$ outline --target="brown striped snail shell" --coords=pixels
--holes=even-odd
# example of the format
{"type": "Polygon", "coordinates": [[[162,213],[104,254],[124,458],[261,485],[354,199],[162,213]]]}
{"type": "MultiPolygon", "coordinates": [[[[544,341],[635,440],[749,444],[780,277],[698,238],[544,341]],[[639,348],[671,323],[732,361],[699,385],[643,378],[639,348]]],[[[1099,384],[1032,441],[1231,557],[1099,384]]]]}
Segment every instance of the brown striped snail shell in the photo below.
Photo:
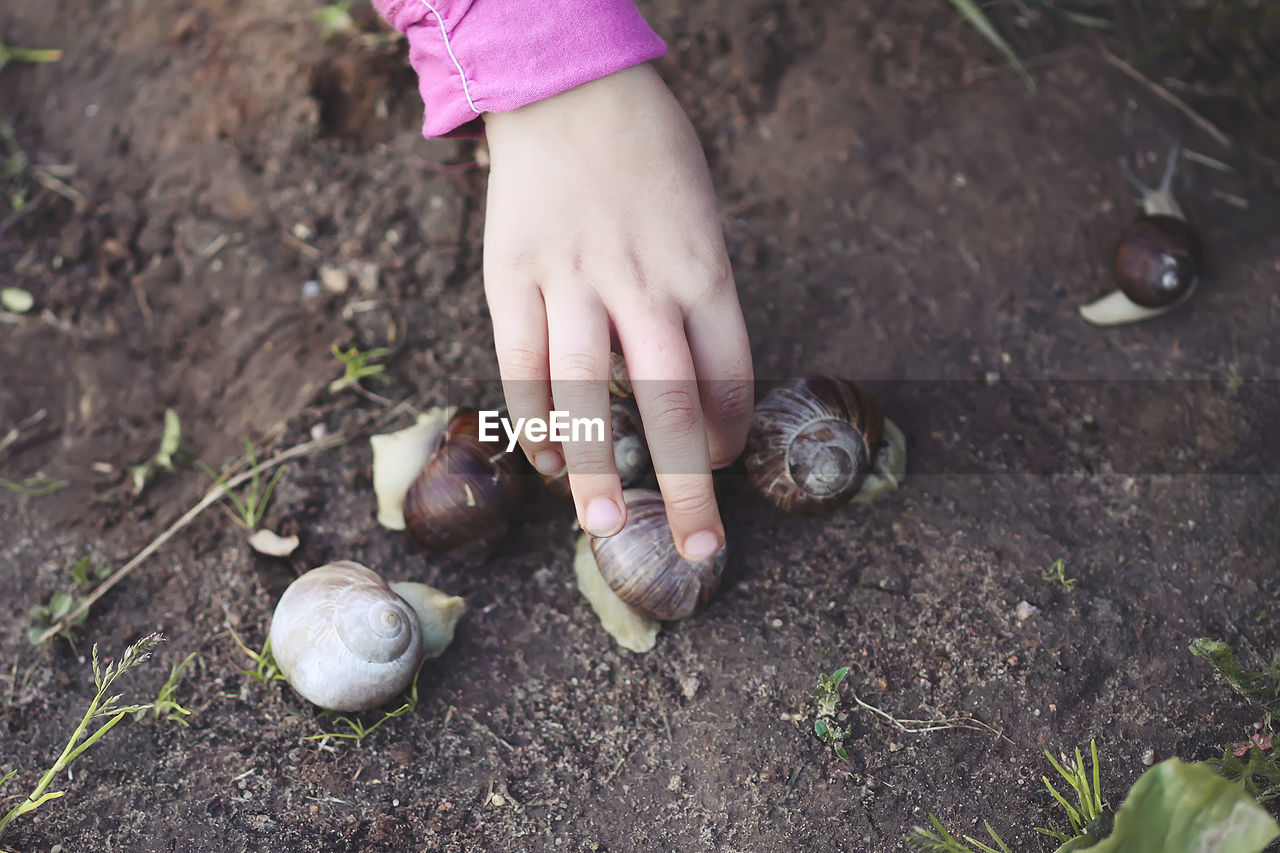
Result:
{"type": "Polygon", "coordinates": [[[592,538],[591,549],[601,574],[619,598],[640,614],[657,620],[675,620],[687,618],[705,607],[718,587],[726,563],[725,548],[709,559],[695,563],[683,559],[677,551],[667,520],[665,504],[660,493],[649,489],[627,489],[622,493],[627,509],[627,522],[620,532],[608,538],[592,538]]]}
{"type": "Polygon", "coordinates": [[[772,390],[757,403],[743,461],[752,483],[761,494],[787,512],[798,514],[821,514],[854,500],[865,501],[896,487],[905,472],[905,439],[895,425],[886,419],[876,399],[853,382],[821,376],[814,376],[788,381],[772,390]]]}
{"type": "Polygon", "coordinates": [[[1139,194],[1144,212],[1125,228],[1116,244],[1112,267],[1118,288],[1097,301],[1080,307],[1080,313],[1085,320],[1096,325],[1115,325],[1140,321],[1161,315],[1185,301],[1192,293],[1199,280],[1202,260],[1202,249],[1198,235],[1189,223],[1172,193],[1172,182],[1181,148],[1176,142],[1170,151],[1161,183],[1155,188],[1148,187],[1121,161],[1121,172],[1139,194]]]}
{"type": "MultiPolygon", "coordinates": [[[[611,403],[611,427],[614,463],[623,488],[637,485],[645,479],[650,469],[650,457],[638,409],[632,400],[615,398],[611,403]]],[[[564,498],[571,498],[571,491],[567,471],[563,470],[554,476],[543,476],[544,481],[552,492],[564,498]]]]}
{"type": "Polygon", "coordinates": [[[434,448],[404,496],[403,511],[405,526],[414,539],[426,549],[439,552],[500,535],[521,504],[524,484],[518,461],[500,441],[482,441],[479,432],[479,413],[470,409],[462,409],[453,415],[435,441],[434,448]]]}

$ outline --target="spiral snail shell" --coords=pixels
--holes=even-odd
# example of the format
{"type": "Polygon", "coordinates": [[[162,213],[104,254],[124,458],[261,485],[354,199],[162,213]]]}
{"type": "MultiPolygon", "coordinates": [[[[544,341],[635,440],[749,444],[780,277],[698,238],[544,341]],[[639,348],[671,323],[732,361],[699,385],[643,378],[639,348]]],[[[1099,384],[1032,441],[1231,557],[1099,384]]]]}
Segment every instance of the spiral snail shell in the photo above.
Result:
{"type": "Polygon", "coordinates": [[[388,584],[379,574],[356,562],[340,561],[313,569],[289,584],[276,607],[269,631],[270,649],[283,676],[300,695],[324,709],[354,711],[379,707],[407,688],[423,658],[439,656],[452,640],[456,624],[466,608],[463,600],[420,583],[401,582],[388,584]]]}
{"type": "Polygon", "coordinates": [[[1138,191],[1144,211],[1125,228],[1116,244],[1112,267],[1118,288],[1092,303],[1080,307],[1080,313],[1085,320],[1096,325],[1113,325],[1136,322],[1161,315],[1188,299],[1199,281],[1202,258],[1201,242],[1172,194],[1172,182],[1181,148],[1180,142],[1172,145],[1160,184],[1154,189],[1143,184],[1122,160],[1120,165],[1123,176],[1138,191]]]}
{"type": "Polygon", "coordinates": [[[884,414],[874,397],[852,382],[820,376],[792,380],[773,389],[757,404],[749,433],[744,460],[749,477],[757,490],[777,506],[796,514],[826,513],[850,501],[866,501],[895,488],[905,474],[905,436],[884,414]]]}
{"type": "Polygon", "coordinates": [[[483,441],[479,434],[479,413],[471,409],[436,409],[423,415],[415,425],[395,433],[373,437],[375,491],[378,496],[380,522],[391,529],[405,529],[427,550],[443,552],[471,543],[496,540],[518,508],[524,494],[519,460],[498,441],[483,441]]]}

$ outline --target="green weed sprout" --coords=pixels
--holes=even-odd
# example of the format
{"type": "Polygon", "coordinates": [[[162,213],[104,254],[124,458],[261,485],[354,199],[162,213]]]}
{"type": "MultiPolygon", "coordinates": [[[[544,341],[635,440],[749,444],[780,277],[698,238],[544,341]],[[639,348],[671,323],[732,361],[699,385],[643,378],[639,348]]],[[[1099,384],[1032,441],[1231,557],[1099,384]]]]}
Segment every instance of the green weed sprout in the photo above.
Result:
{"type": "Polygon", "coordinates": [[[1065,561],[1060,558],[1051,565],[1047,574],[1041,576],[1041,579],[1047,581],[1058,581],[1067,592],[1071,592],[1079,583],[1078,578],[1070,578],[1066,577],[1065,561]]]}
{"type": "Polygon", "coordinates": [[[1056,790],[1047,777],[1041,776],[1046,788],[1067,814],[1071,830],[1069,835],[1053,827],[1043,828],[1037,827],[1036,831],[1056,839],[1064,844],[1086,836],[1096,842],[1105,837],[1110,828],[1104,816],[1104,806],[1100,784],[1100,766],[1096,744],[1093,740],[1090,744],[1091,772],[1086,771],[1080,749],[1075,750],[1073,763],[1065,756],[1059,761],[1046,751],[1045,755],[1056,770],[1075,792],[1077,802],[1074,806],[1056,790]]]}
{"type": "MultiPolygon", "coordinates": [[[[63,796],[65,791],[48,791],[56,777],[128,715],[149,709],[151,705],[118,705],[123,694],[108,696],[108,691],[120,676],[149,659],[152,649],[164,640],[160,633],[151,633],[127,648],[117,662],[100,663],[97,643],[93,646],[92,665],[97,691],[83,717],[55,763],[41,778],[33,790],[16,806],[0,817],[0,838],[15,819],[35,810],[48,801],[63,796]],[[90,733],[96,720],[106,720],[90,733]]],[[[16,774],[15,769],[0,780],[1,786],[16,774]]]]}
{"type": "MultiPolygon", "coordinates": [[[[1074,761],[1064,756],[1059,760],[1046,751],[1046,757],[1075,793],[1077,801],[1074,805],[1054,787],[1047,777],[1041,777],[1049,792],[1066,813],[1071,827],[1071,835],[1054,828],[1035,828],[1039,832],[1058,840],[1062,845],[1059,850],[1084,849],[1102,840],[1111,828],[1100,786],[1100,767],[1096,742],[1090,741],[1091,770],[1087,770],[1080,749],[1075,750],[1074,761]]],[[[911,849],[941,853],[1012,853],[1011,849],[988,822],[983,822],[994,848],[966,834],[963,842],[955,838],[931,812],[928,816],[932,830],[916,825],[905,841],[911,849]]]]}
{"type": "Polygon", "coordinates": [[[818,684],[812,693],[817,707],[814,730],[819,739],[831,747],[834,754],[842,761],[849,762],[849,756],[842,743],[851,735],[848,728],[837,725],[834,718],[839,699],[838,687],[848,674],[849,667],[842,667],[829,675],[820,673],[818,684]]]}
{"type": "Polygon", "coordinates": [[[937,851],[937,853],[1013,853],[1009,847],[994,830],[989,823],[984,821],[984,827],[996,847],[991,847],[969,836],[964,836],[966,844],[956,839],[932,813],[927,816],[934,830],[933,832],[917,825],[912,831],[905,841],[911,849],[923,851],[937,851]]]}
{"type": "Polygon", "coordinates": [[[331,350],[334,356],[344,364],[344,376],[330,383],[329,388],[330,393],[337,393],[349,388],[358,388],[362,380],[381,375],[385,370],[385,365],[371,363],[389,354],[390,350],[386,348],[374,348],[363,352],[354,346],[344,351],[334,344],[331,350]]]}
{"type": "Polygon", "coordinates": [[[260,651],[256,652],[247,646],[235,630],[228,627],[232,637],[239,647],[254,663],[254,669],[241,671],[256,682],[270,682],[285,679],[274,659],[270,647],[270,641],[269,636],[265,641],[260,651]]]}
{"type": "MultiPolygon", "coordinates": [[[[155,718],[175,722],[188,727],[190,723],[185,719],[192,711],[180,705],[176,699],[177,689],[185,669],[197,656],[197,652],[192,651],[181,662],[173,666],[167,679],[160,689],[151,709],[155,718]]],[[[142,719],[148,709],[144,708],[136,713],[135,719],[142,719]]]]}
{"type": "Polygon", "coordinates": [[[179,452],[181,437],[181,423],[174,409],[166,408],[164,415],[164,425],[159,447],[156,453],[146,461],[131,467],[132,482],[135,494],[141,494],[146,487],[154,478],[158,470],[173,471],[173,456],[179,452]]]}
{"type": "Polygon", "coordinates": [[[11,62],[42,63],[52,63],[60,60],[62,56],[62,51],[57,49],[37,49],[13,47],[0,42],[0,70],[11,62]]]}
{"type": "Polygon", "coordinates": [[[1033,79],[1014,51],[1000,34],[980,7],[972,0],[950,0],[953,6],[996,50],[1002,54],[1030,92],[1035,92],[1036,86],[1033,79]]]}
{"type": "MultiPolygon", "coordinates": [[[[235,521],[251,533],[255,531],[264,517],[272,495],[285,470],[285,466],[279,467],[274,475],[263,481],[255,451],[251,442],[245,438],[245,444],[252,477],[245,490],[243,500],[230,489],[225,489],[227,497],[236,509],[235,521]]],[[[196,460],[197,465],[220,486],[226,487],[226,481],[206,463],[201,460],[196,460]]]]}

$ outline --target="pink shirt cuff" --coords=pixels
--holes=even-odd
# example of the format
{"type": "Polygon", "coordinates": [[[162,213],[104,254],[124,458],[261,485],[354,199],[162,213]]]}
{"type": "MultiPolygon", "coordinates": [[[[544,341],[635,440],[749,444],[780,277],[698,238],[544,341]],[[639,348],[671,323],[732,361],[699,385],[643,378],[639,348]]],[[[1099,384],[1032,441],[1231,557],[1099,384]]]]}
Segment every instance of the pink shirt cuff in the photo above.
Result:
{"type": "Polygon", "coordinates": [[[505,112],[548,97],[631,66],[664,56],[667,47],[645,22],[630,0],[387,0],[371,0],[380,14],[409,40],[409,61],[419,76],[419,90],[425,106],[424,135],[430,137],[448,135],[487,112],[505,112]]]}

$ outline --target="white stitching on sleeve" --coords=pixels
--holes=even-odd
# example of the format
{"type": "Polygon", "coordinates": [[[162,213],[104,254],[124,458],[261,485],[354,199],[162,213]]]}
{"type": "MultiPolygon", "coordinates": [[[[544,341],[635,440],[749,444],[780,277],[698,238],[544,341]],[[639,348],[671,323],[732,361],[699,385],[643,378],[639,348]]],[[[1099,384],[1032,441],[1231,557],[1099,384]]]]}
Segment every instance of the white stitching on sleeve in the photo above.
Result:
{"type": "Polygon", "coordinates": [[[449,35],[445,27],[444,19],[428,0],[421,0],[424,6],[437,18],[445,44],[447,52],[461,78],[464,95],[469,106],[476,115],[480,115],[481,111],[476,106],[470,94],[468,81],[460,63],[453,51],[449,39],[449,35]]]}

